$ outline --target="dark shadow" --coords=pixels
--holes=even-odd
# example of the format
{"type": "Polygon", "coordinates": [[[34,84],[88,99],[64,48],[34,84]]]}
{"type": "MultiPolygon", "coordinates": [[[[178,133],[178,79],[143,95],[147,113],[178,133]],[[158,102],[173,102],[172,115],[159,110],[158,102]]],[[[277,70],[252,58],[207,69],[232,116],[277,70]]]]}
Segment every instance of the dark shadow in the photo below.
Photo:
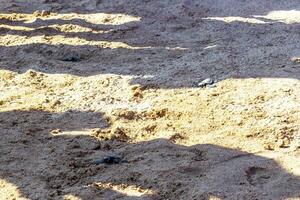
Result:
{"type": "Polygon", "coordinates": [[[53,45],[36,43],[9,47],[5,46],[0,46],[0,62],[1,68],[23,73],[29,69],[32,69],[48,73],[65,73],[80,76],[88,76],[107,73],[133,76],[132,84],[150,85],[162,88],[194,87],[196,83],[208,77],[214,78],[220,81],[229,78],[292,78],[299,79],[300,75],[299,63],[292,62],[291,58],[300,55],[299,49],[300,45],[299,40],[295,40],[299,35],[299,23],[287,24],[279,20],[272,20],[254,16],[265,15],[272,11],[285,10],[300,10],[299,4],[293,0],[281,2],[277,0],[256,3],[233,0],[226,2],[222,1],[223,10],[208,1],[179,0],[170,2],[150,1],[144,2],[121,0],[115,2],[94,0],[78,2],[54,1],[39,2],[35,4],[22,2],[1,6],[0,11],[4,13],[32,13],[37,10],[48,10],[60,13],[79,13],[84,14],[99,13],[124,14],[141,17],[141,21],[126,23],[122,25],[96,25],[80,19],[64,20],[50,20],[39,18],[34,23],[26,24],[22,21],[14,22],[7,20],[2,22],[8,25],[17,25],[35,28],[31,31],[21,31],[4,28],[0,29],[0,34],[5,35],[9,34],[30,37],[42,35],[49,37],[58,35],[69,38],[77,37],[89,41],[123,42],[131,47],[142,47],[138,49],[130,49],[122,48],[112,49],[89,45],[53,45]],[[78,25],[96,30],[113,30],[107,33],[94,33],[90,32],[68,33],[48,27],[55,24],[61,25],[68,24],[78,25]],[[249,23],[238,21],[227,23],[222,21],[205,19],[211,17],[228,17],[235,16],[263,20],[264,24],[249,23]],[[156,11],[150,8],[156,6],[156,11]],[[186,48],[180,50],[175,47],[186,48]]]}
{"type": "Polygon", "coordinates": [[[21,30],[15,30],[10,28],[0,27],[0,35],[5,35],[7,34],[32,37],[44,35],[49,36],[55,36],[59,35],[67,37],[76,37],[83,38],[89,41],[105,39],[110,36],[111,36],[113,32],[115,36],[117,32],[123,33],[138,28],[139,22],[133,21],[124,23],[119,25],[101,24],[96,24],[92,23],[80,18],[76,19],[68,19],[70,20],[62,19],[55,19],[39,18],[37,17],[35,21],[30,23],[26,23],[25,24],[26,20],[21,20],[17,21],[11,20],[13,19],[0,18],[0,25],[6,25],[14,27],[21,26],[19,27],[30,28],[34,30],[27,30],[29,31],[21,30]],[[91,31],[87,32],[64,32],[57,28],[58,26],[62,26],[65,25],[72,25],[79,26],[83,28],[87,28],[91,31]],[[108,31],[108,33],[94,33],[98,31],[108,31]]]}
{"type": "Polygon", "coordinates": [[[108,120],[100,113],[76,111],[70,111],[62,113],[53,113],[38,111],[16,111],[0,112],[0,148],[1,152],[0,167],[0,178],[16,186],[20,191],[22,197],[33,199],[63,199],[64,195],[72,195],[84,199],[169,199],[208,199],[213,196],[222,199],[282,199],[295,197],[300,197],[300,178],[287,172],[274,160],[242,151],[209,144],[201,144],[188,147],[175,144],[166,139],[160,139],[137,143],[123,142],[116,139],[98,140],[90,136],[76,135],[74,131],[96,128],[100,129],[108,127],[108,120]],[[120,155],[125,162],[118,164],[108,165],[104,164],[94,165],[94,161],[108,155],[120,155]],[[139,188],[137,193],[141,193],[148,189],[153,192],[139,196],[121,193],[113,189],[113,185],[124,189],[131,185],[139,188]]]}

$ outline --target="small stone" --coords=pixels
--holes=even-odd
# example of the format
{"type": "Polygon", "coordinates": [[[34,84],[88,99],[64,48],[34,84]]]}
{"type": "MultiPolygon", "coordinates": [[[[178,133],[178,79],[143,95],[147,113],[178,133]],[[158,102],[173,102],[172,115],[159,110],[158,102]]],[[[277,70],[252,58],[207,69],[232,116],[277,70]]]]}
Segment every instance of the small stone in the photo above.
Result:
{"type": "Polygon", "coordinates": [[[38,10],[34,12],[33,15],[33,16],[37,17],[41,16],[41,12],[38,10]]]}
{"type": "Polygon", "coordinates": [[[215,84],[210,84],[212,85],[207,85],[207,87],[212,88],[214,88],[218,86],[215,84]]]}
{"type": "Polygon", "coordinates": [[[51,14],[50,11],[43,10],[41,13],[41,16],[44,17],[49,16],[51,14]]]}
{"type": "Polygon", "coordinates": [[[202,87],[211,86],[215,83],[215,80],[211,78],[206,78],[208,79],[205,79],[199,83],[198,82],[198,87],[202,87]]]}
{"type": "Polygon", "coordinates": [[[61,133],[61,130],[59,129],[55,129],[50,132],[52,134],[56,134],[61,133]]]}
{"type": "Polygon", "coordinates": [[[293,62],[296,64],[299,64],[300,62],[300,57],[292,57],[291,60],[293,62]]]}

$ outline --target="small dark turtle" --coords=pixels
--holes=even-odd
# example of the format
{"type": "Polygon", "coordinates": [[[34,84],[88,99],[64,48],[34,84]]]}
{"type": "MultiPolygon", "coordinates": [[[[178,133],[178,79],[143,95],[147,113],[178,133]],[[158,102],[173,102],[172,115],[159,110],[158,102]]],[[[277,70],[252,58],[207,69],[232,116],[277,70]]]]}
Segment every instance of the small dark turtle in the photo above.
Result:
{"type": "Polygon", "coordinates": [[[81,61],[81,58],[80,57],[76,55],[71,55],[73,56],[68,56],[60,60],[67,62],[77,62],[81,61]]]}
{"type": "Polygon", "coordinates": [[[62,48],[58,53],[58,60],[59,60],[67,62],[80,62],[82,60],[82,56],[81,56],[80,52],[68,49],[62,48]]]}
{"type": "Polygon", "coordinates": [[[118,164],[124,162],[121,157],[117,156],[107,156],[103,158],[104,159],[94,161],[95,166],[96,165],[103,164],[118,164]]]}

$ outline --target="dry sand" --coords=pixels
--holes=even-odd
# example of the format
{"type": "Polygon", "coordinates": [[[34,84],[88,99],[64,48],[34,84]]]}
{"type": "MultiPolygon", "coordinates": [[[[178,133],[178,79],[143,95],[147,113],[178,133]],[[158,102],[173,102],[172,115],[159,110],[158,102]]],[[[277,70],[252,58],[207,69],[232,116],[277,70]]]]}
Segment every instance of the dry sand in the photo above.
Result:
{"type": "Polygon", "coordinates": [[[246,1],[242,0],[162,0],[158,1],[120,0],[86,0],[76,1],[54,0],[0,0],[0,181],[0,199],[66,199],[81,200],[100,199],[106,200],[123,199],[133,200],[144,199],[177,199],[188,200],[215,199],[258,200],[300,199],[300,7],[299,0],[246,1]],[[109,155],[119,155],[125,162],[110,165],[93,163],[109,155]],[[197,87],[197,82],[210,77],[217,81],[216,87],[197,87]]]}

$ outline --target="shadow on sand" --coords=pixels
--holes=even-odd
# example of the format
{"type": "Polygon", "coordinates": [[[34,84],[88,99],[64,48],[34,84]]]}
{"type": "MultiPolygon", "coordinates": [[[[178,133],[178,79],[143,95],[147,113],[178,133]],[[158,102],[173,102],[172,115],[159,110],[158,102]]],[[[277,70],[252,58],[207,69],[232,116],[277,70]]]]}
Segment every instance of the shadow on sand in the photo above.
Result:
{"type": "Polygon", "coordinates": [[[123,0],[115,3],[92,1],[79,3],[72,5],[68,2],[54,1],[33,5],[26,3],[17,3],[13,6],[6,7],[0,10],[4,13],[22,8],[23,13],[30,13],[34,10],[45,9],[60,13],[81,13],[85,14],[102,13],[122,13],[129,16],[138,16],[142,20],[118,25],[94,24],[82,19],[57,19],[37,18],[35,22],[13,21],[2,18],[1,23],[10,26],[0,28],[1,36],[13,35],[29,39],[35,36],[41,36],[49,39],[60,36],[66,40],[77,38],[84,40],[84,44],[75,45],[62,41],[60,45],[30,41],[30,44],[6,46],[0,46],[1,68],[22,73],[30,69],[50,73],[64,73],[79,76],[88,76],[100,74],[115,74],[132,76],[132,84],[154,85],[160,88],[169,88],[192,87],[200,80],[210,77],[220,80],[231,78],[291,78],[300,79],[299,63],[292,62],[291,57],[300,56],[299,47],[300,43],[295,40],[298,36],[299,22],[288,24],[280,20],[266,19],[262,17],[252,17],[257,15],[265,16],[272,11],[279,11],[300,10],[292,0],[282,3],[278,1],[245,4],[238,1],[232,1],[222,4],[225,8],[233,3],[240,4],[236,8],[220,10],[206,1],[199,3],[190,0],[180,1],[173,3],[153,1],[144,3],[123,0]],[[77,25],[96,31],[109,31],[104,33],[82,32],[66,32],[50,26],[77,25]],[[214,17],[227,17],[235,16],[245,19],[256,19],[264,23],[254,23],[239,21],[226,22],[214,19],[214,17]],[[101,41],[110,43],[121,42],[130,47],[106,48],[91,43],[101,41]],[[29,31],[19,30],[13,30],[13,26],[29,27],[34,29],[29,31]],[[150,9],[157,4],[157,10],[150,9]],[[167,6],[172,5],[173,10],[167,6]]]}
{"type": "Polygon", "coordinates": [[[282,199],[296,197],[300,197],[300,182],[299,178],[287,172],[275,161],[271,159],[241,151],[208,144],[201,144],[188,147],[175,144],[166,139],[159,139],[136,143],[124,142],[116,140],[99,140],[89,135],[83,135],[85,129],[89,133],[91,128],[108,128],[107,119],[100,113],[70,111],[63,113],[52,113],[37,111],[11,111],[0,113],[1,152],[0,171],[0,178],[16,186],[20,191],[22,197],[33,199],[62,199],[67,195],[71,195],[85,199],[209,199],[214,196],[223,199],[282,199]],[[108,165],[104,164],[94,165],[94,161],[108,155],[117,155],[122,157],[126,162],[118,164],[108,165]],[[128,193],[130,187],[138,188],[128,193]],[[84,131],[79,134],[75,134],[79,131],[84,131]]]}

